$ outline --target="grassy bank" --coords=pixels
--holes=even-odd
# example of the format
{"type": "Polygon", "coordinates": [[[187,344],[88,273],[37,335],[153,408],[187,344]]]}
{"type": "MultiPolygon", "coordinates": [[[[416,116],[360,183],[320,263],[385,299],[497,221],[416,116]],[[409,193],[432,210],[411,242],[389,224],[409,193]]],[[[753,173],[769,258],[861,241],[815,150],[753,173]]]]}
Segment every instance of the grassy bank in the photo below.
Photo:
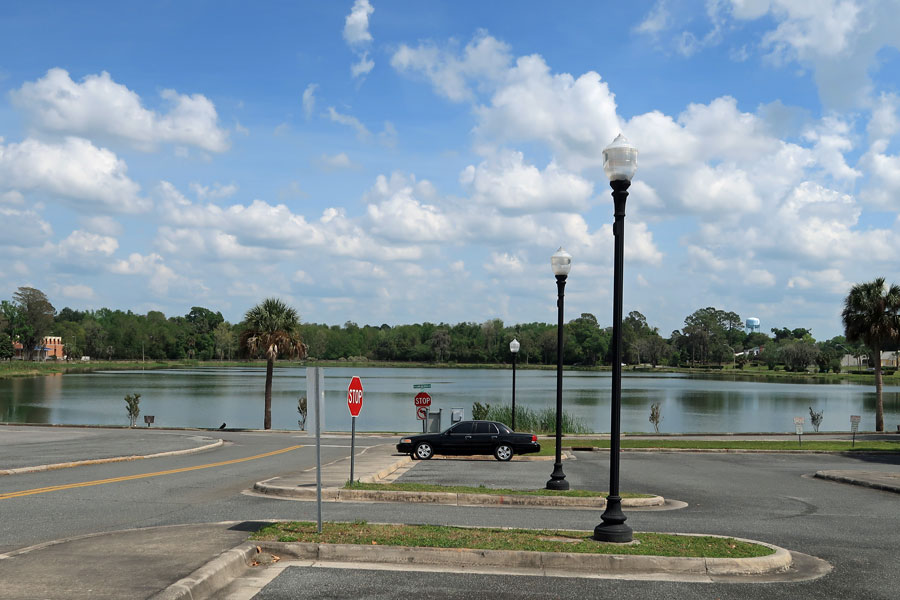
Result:
{"type": "MultiPolygon", "coordinates": [[[[814,440],[804,441],[801,446],[797,440],[787,441],[743,440],[689,440],[629,439],[621,439],[622,449],[637,448],[705,449],[770,450],[840,451],[855,452],[893,452],[900,453],[900,441],[870,441],[858,440],[853,447],[850,441],[818,441],[814,440]]],[[[563,446],[576,448],[610,448],[609,439],[563,439],[563,446]]]]}
{"type": "MultiPolygon", "coordinates": [[[[606,497],[609,493],[585,490],[570,490],[560,491],[543,489],[531,490],[491,488],[483,486],[448,486],[431,484],[409,483],[393,483],[383,484],[371,483],[349,482],[345,485],[345,489],[422,492],[439,492],[498,495],[561,496],[566,497],[606,497]]],[[[654,496],[647,494],[620,493],[621,498],[649,498],[654,496]]]]}
{"type": "Polygon", "coordinates": [[[764,546],[727,538],[647,533],[635,533],[633,537],[641,543],[636,545],[618,545],[598,543],[590,539],[590,533],[573,531],[479,528],[421,525],[376,525],[359,521],[351,523],[325,523],[321,534],[317,533],[316,522],[290,522],[271,524],[254,534],[250,539],[271,541],[421,547],[456,548],[499,550],[669,556],[719,558],[745,558],[771,555],[774,551],[764,546]]]}

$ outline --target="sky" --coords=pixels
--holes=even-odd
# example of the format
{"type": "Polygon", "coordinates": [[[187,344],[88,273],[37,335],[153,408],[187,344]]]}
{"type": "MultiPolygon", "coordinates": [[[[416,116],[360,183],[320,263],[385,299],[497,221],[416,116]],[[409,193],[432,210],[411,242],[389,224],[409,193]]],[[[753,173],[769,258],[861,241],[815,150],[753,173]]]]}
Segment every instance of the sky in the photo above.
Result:
{"type": "Polygon", "coordinates": [[[251,306],[273,295],[296,307],[304,322],[373,324],[556,321],[556,288],[549,257],[562,245],[574,257],[566,288],[566,320],[591,312],[603,326],[612,324],[613,211],[609,185],[601,166],[601,151],[621,132],[639,149],[639,160],[626,208],[624,311],[638,310],[666,337],[698,308],[711,306],[761,320],[763,329],[805,327],[819,340],[841,334],[840,307],[851,285],[879,277],[900,281],[900,0],[665,0],[642,2],[409,0],[70,2],[8,0],[0,4],[0,296],[9,300],[20,285],[42,289],[56,308],[159,310],[172,317],[203,305],[237,323],[251,306]]]}

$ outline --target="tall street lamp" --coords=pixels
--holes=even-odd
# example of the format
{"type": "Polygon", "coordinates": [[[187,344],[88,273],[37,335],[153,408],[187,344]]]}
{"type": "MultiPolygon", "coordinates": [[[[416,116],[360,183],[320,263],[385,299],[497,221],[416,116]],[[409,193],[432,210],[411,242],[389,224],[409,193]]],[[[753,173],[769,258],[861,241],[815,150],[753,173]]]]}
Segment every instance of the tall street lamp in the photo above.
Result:
{"type": "Polygon", "coordinates": [[[516,371],[516,360],[518,352],[520,348],[520,343],[515,339],[510,342],[509,347],[510,351],[512,354],[512,406],[511,427],[514,432],[515,430],[516,416],[515,403],[516,397],[515,393],[516,371]]]}
{"type": "Polygon", "coordinates": [[[551,258],[551,266],[557,281],[558,299],[557,371],[556,424],[556,449],[554,469],[546,485],[547,490],[569,490],[569,484],[566,480],[561,461],[562,396],[563,333],[564,290],[566,279],[571,267],[572,256],[561,247],[551,258]]]}
{"type": "Polygon", "coordinates": [[[633,540],[633,530],[625,524],[627,518],[622,511],[619,493],[619,476],[621,409],[621,383],[623,288],[624,221],[627,191],[637,167],[637,149],[620,133],[612,143],[603,150],[603,168],[610,181],[614,203],[614,290],[613,313],[613,355],[611,421],[610,482],[606,508],[601,517],[602,523],[595,527],[593,539],[606,542],[627,543],[633,540]]]}

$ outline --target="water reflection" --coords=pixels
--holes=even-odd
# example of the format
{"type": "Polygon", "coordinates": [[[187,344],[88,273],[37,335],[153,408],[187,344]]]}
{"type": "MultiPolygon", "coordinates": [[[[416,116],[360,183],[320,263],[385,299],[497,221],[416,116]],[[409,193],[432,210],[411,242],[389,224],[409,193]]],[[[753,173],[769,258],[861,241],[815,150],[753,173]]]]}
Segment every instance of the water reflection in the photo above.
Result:
{"type": "MultiPolygon", "coordinates": [[[[128,424],[123,396],[130,393],[141,393],[141,415],[152,414],[158,426],[218,427],[224,421],[231,427],[262,427],[264,368],[196,368],[172,370],[99,372],[0,381],[0,415],[5,422],[92,424],[128,424]]],[[[624,373],[621,411],[623,432],[648,432],[654,429],[648,419],[651,403],[661,404],[662,432],[702,432],[793,431],[793,416],[808,416],[809,406],[825,412],[821,430],[848,430],[850,414],[863,415],[862,429],[874,427],[875,387],[844,382],[834,385],[772,381],[746,381],[739,378],[690,377],[682,374],[624,373]]],[[[361,376],[365,390],[363,411],[356,424],[359,431],[415,431],[422,425],[415,418],[413,384],[429,383],[434,409],[443,408],[447,420],[450,408],[461,407],[469,417],[473,403],[510,403],[512,374],[506,370],[452,369],[327,368],[326,373],[326,429],[350,430],[350,418],[346,405],[346,388],[352,375],[361,376]]],[[[598,431],[609,431],[611,378],[608,372],[565,372],[564,409],[598,431]]],[[[273,388],[273,427],[297,429],[297,397],[306,393],[305,368],[277,368],[273,388]]],[[[517,405],[539,409],[555,406],[555,371],[520,370],[517,374],[517,405]]],[[[893,429],[900,420],[900,386],[887,385],[884,394],[886,427],[893,429]]]]}

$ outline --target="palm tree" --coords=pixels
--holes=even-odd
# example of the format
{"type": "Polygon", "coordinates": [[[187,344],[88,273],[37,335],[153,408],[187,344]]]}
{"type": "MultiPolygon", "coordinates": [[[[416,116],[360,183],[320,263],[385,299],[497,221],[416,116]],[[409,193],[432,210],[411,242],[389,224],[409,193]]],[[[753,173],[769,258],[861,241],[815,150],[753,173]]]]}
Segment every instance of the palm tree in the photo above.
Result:
{"type": "Polygon", "coordinates": [[[274,361],[280,354],[302,359],[306,357],[307,347],[301,340],[299,332],[299,316],[296,311],[277,298],[270,298],[248,310],[245,316],[245,328],[240,337],[241,346],[247,350],[251,356],[265,355],[267,362],[266,372],[264,429],[271,429],[271,404],[274,361]]]}
{"type": "Polygon", "coordinates": [[[884,278],[878,278],[873,281],[854,285],[845,300],[842,315],[846,338],[851,342],[861,341],[870,349],[874,364],[876,392],[876,431],[884,432],[884,422],[882,388],[881,351],[885,344],[900,337],[900,288],[896,285],[886,286],[884,278]]]}

